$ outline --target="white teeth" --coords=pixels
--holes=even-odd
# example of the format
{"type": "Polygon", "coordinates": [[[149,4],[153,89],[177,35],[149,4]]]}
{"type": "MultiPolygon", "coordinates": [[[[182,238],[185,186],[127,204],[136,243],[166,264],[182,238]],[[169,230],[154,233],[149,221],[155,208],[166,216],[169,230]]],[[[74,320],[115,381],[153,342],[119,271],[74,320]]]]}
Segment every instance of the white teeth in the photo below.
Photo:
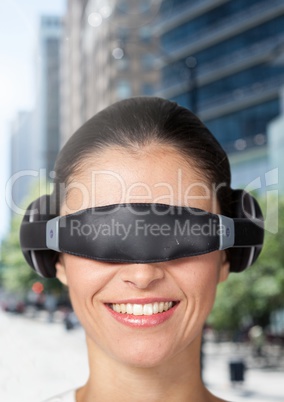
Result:
{"type": "Polygon", "coordinates": [[[153,308],[153,313],[156,314],[159,312],[159,304],[158,303],[154,303],[153,308]]]}
{"type": "Polygon", "coordinates": [[[145,304],[143,307],[143,314],[146,315],[152,315],[153,313],[153,305],[151,304],[145,304]]]}
{"type": "Polygon", "coordinates": [[[143,313],[143,305],[138,304],[134,304],[133,307],[133,315],[142,315],[143,313]]]}
{"type": "Polygon", "coordinates": [[[128,303],[126,306],[126,313],[129,314],[133,314],[133,308],[132,304],[128,303]]]}
{"type": "Polygon", "coordinates": [[[129,303],[125,304],[111,304],[110,306],[115,312],[125,314],[125,313],[135,315],[151,315],[164,312],[169,310],[169,309],[173,307],[174,302],[170,301],[172,302],[159,302],[144,304],[133,304],[129,303]]]}

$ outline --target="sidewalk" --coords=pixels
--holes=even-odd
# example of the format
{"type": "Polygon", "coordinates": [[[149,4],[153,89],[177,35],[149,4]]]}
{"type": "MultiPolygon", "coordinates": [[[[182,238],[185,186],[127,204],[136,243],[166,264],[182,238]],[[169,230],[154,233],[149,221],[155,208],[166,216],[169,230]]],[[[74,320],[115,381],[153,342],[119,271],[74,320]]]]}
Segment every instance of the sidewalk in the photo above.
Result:
{"type": "MultiPolygon", "coordinates": [[[[36,320],[26,317],[10,315],[0,311],[0,333],[1,337],[0,348],[0,400],[7,402],[38,402],[71,388],[75,388],[81,385],[86,381],[88,373],[87,355],[84,332],[80,327],[72,331],[66,331],[62,322],[58,319],[52,324],[47,323],[47,315],[40,313],[36,320]]],[[[228,401],[235,402],[249,401],[254,402],[284,402],[284,361],[276,368],[265,369],[257,368],[249,358],[249,354],[245,347],[241,346],[237,352],[236,347],[233,343],[220,343],[206,342],[204,346],[204,379],[205,383],[212,393],[228,401]],[[240,356],[244,357],[249,367],[245,376],[245,381],[243,385],[233,387],[230,382],[228,362],[236,353],[240,356]]]]}
{"type": "Polygon", "coordinates": [[[247,348],[243,344],[239,347],[231,343],[215,343],[207,342],[204,347],[205,354],[204,363],[204,373],[203,377],[206,384],[212,393],[226,400],[234,402],[250,401],[253,402],[284,402],[284,359],[281,360],[277,367],[258,367],[256,363],[251,358],[247,348]],[[236,356],[243,359],[247,367],[245,374],[245,380],[243,384],[238,384],[234,385],[230,382],[229,361],[236,356]]]}

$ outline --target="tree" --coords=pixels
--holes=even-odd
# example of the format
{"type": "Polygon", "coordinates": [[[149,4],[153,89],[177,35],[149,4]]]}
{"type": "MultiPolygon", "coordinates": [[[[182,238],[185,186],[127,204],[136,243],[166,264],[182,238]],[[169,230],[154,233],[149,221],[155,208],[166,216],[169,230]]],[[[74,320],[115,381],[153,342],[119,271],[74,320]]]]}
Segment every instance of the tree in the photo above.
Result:
{"type": "MultiPolygon", "coordinates": [[[[244,272],[238,274],[234,273],[230,274],[228,280],[218,286],[216,301],[214,308],[207,322],[218,330],[236,330],[245,326],[249,323],[257,323],[265,327],[269,322],[269,318],[272,311],[284,307],[284,255],[283,251],[284,229],[284,199],[279,200],[279,208],[278,231],[274,234],[266,230],[265,235],[264,247],[259,258],[253,266],[249,268],[244,272]]],[[[265,211],[265,203],[263,199],[261,204],[265,211]]],[[[275,200],[275,207],[277,208],[277,200],[275,200]]]]}

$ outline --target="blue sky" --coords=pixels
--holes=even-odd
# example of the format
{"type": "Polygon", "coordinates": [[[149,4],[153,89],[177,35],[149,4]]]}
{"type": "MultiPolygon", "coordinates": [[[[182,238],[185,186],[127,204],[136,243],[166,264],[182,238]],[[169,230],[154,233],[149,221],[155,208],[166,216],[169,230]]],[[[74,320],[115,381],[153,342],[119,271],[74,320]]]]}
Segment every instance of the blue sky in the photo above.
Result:
{"type": "Polygon", "coordinates": [[[63,15],[66,5],[66,0],[0,0],[0,7],[0,79],[0,166],[1,170],[0,181],[1,198],[0,199],[0,239],[8,226],[8,213],[4,196],[6,183],[9,177],[9,149],[10,123],[19,110],[31,110],[34,105],[35,84],[33,80],[34,74],[36,67],[36,45],[38,24],[40,15],[45,14],[50,14],[63,15]]]}

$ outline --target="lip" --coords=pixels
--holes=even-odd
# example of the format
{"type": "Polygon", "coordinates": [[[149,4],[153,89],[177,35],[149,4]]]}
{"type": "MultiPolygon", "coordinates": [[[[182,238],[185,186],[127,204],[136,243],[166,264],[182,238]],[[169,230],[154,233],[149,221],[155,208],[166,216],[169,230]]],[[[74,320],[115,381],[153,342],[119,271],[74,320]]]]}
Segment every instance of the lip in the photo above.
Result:
{"type": "Polygon", "coordinates": [[[150,297],[146,298],[140,298],[122,299],[114,300],[103,302],[106,304],[128,304],[126,303],[135,304],[146,304],[158,302],[171,302],[171,301],[175,302],[179,302],[179,300],[174,299],[176,298],[162,297],[158,297],[152,298],[154,297],[150,297]]]}
{"type": "Polygon", "coordinates": [[[115,320],[124,325],[129,327],[136,328],[149,328],[157,326],[162,324],[171,318],[175,313],[179,305],[179,301],[175,301],[174,299],[164,298],[146,298],[142,299],[133,299],[121,300],[109,303],[104,303],[106,309],[115,320]],[[126,303],[135,304],[146,304],[158,302],[169,302],[174,300],[176,303],[172,308],[164,312],[151,315],[140,315],[124,314],[115,312],[108,304],[128,304],[126,303]]]}

